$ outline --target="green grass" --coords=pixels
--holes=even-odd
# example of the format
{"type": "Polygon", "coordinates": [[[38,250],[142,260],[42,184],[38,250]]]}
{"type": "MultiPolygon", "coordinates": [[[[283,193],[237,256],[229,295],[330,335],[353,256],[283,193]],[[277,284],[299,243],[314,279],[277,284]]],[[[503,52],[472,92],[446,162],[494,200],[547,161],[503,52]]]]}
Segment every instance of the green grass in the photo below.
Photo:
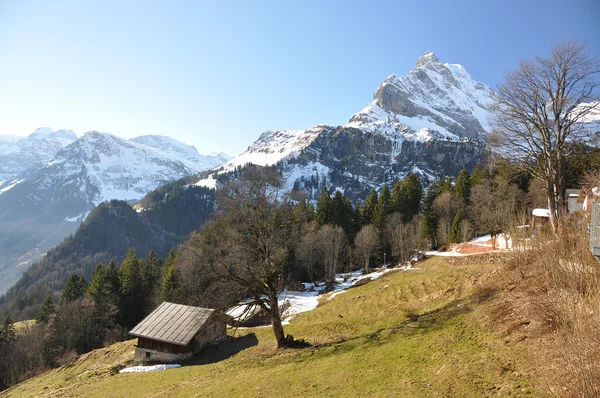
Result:
{"type": "Polygon", "coordinates": [[[286,332],[311,343],[313,347],[291,350],[275,350],[271,328],[256,328],[237,330],[235,341],[209,349],[205,354],[182,368],[145,374],[116,374],[116,367],[124,364],[133,356],[133,340],[90,353],[71,364],[39,376],[14,387],[2,395],[9,397],[45,396],[128,397],[155,396],[229,396],[249,397],[279,395],[288,396],[363,396],[386,397],[506,396],[543,395],[535,386],[535,380],[526,372],[528,359],[479,325],[481,308],[471,300],[475,280],[490,269],[490,265],[450,266],[442,258],[434,258],[422,264],[420,271],[393,272],[363,286],[350,289],[331,300],[324,299],[317,309],[297,316],[286,328],[286,332]]]}

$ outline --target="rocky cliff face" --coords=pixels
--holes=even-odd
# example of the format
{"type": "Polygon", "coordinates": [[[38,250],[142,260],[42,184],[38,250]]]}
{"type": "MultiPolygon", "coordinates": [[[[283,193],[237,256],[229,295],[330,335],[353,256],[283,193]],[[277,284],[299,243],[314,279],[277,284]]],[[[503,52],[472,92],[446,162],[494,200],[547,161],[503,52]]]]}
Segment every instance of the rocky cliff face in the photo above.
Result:
{"type": "MultiPolygon", "coordinates": [[[[425,184],[442,175],[457,175],[462,168],[472,168],[482,159],[488,128],[488,108],[493,101],[494,92],[483,84],[473,80],[462,66],[441,63],[433,53],[425,53],[417,62],[415,68],[405,77],[390,76],[376,89],[371,104],[351,117],[349,123],[343,126],[319,125],[306,130],[283,130],[266,132],[242,154],[224,165],[224,172],[249,163],[261,165],[275,165],[285,178],[288,189],[304,189],[314,200],[323,186],[340,190],[353,199],[361,201],[372,188],[378,189],[412,172],[419,174],[425,184]]],[[[216,186],[214,175],[199,181],[199,185],[216,186]]]]}

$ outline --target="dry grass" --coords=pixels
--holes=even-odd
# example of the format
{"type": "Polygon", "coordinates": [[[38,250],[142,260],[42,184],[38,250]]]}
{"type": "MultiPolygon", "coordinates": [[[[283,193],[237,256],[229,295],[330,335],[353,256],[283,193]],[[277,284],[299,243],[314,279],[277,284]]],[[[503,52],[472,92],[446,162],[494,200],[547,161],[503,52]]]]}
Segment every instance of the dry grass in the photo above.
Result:
{"type": "Polygon", "coordinates": [[[589,252],[589,242],[584,220],[569,219],[564,221],[557,236],[549,235],[532,237],[528,246],[512,252],[504,265],[498,269],[498,274],[480,283],[478,296],[484,302],[494,295],[494,300],[489,300],[488,325],[506,338],[507,344],[528,340],[531,347],[536,347],[535,354],[538,361],[540,378],[544,380],[547,388],[553,396],[587,397],[600,397],[600,265],[589,252]]]}

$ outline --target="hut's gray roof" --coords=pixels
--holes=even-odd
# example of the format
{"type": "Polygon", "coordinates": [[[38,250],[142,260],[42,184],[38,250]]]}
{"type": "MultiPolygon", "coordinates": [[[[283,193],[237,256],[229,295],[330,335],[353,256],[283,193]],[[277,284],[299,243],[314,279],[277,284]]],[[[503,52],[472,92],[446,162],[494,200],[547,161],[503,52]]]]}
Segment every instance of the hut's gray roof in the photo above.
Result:
{"type": "Polygon", "coordinates": [[[133,336],[184,346],[188,344],[203,326],[215,310],[164,302],[131,330],[129,334],[133,336]]]}

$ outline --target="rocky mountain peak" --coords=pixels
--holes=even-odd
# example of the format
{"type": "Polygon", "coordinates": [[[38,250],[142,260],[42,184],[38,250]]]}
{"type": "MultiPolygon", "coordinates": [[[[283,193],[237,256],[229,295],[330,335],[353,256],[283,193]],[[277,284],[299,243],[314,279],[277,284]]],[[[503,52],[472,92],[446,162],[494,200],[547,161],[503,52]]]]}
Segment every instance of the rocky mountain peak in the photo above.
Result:
{"type": "Polygon", "coordinates": [[[430,63],[441,63],[440,61],[433,52],[425,52],[424,55],[419,58],[418,59],[416,63],[416,67],[422,67],[430,63]]]}

